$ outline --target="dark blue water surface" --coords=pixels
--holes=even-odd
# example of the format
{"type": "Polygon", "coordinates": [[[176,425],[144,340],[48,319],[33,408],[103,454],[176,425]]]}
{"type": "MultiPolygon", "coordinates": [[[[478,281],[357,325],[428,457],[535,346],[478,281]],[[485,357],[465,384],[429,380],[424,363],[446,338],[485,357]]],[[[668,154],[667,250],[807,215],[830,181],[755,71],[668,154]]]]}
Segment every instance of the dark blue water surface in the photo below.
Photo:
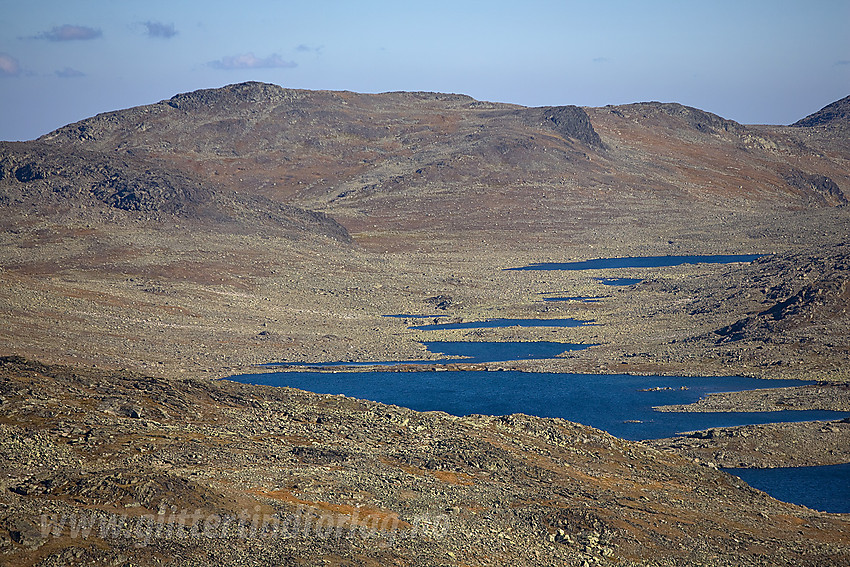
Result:
{"type": "Polygon", "coordinates": [[[440,371],[402,372],[370,371],[366,372],[287,372],[240,375],[229,379],[247,383],[293,387],[315,392],[345,395],[408,407],[420,411],[441,410],[455,415],[480,414],[498,415],[521,413],[545,417],[558,417],[596,427],[622,438],[637,440],[671,436],[679,432],[729,426],[768,422],[840,419],[847,416],[847,412],[805,411],[706,413],[670,413],[653,411],[653,406],[691,403],[711,392],[780,387],[810,383],[794,380],[764,380],[742,377],[678,377],[544,373],[529,373],[510,371],[440,371]],[[672,388],[668,390],[639,391],[646,388],[672,388]]]}
{"type": "Polygon", "coordinates": [[[478,342],[456,341],[424,341],[423,343],[429,351],[450,356],[461,356],[465,358],[459,361],[474,363],[553,358],[565,352],[583,350],[597,345],[541,341],[533,342],[478,342]]]}
{"type": "Polygon", "coordinates": [[[599,282],[604,285],[613,286],[626,286],[633,285],[639,283],[644,280],[638,278],[624,278],[594,278],[599,282]]]}
{"type": "Polygon", "coordinates": [[[468,321],[456,323],[439,323],[413,326],[408,328],[422,330],[461,329],[488,328],[496,328],[516,326],[527,327],[573,327],[586,326],[594,321],[580,320],[572,318],[550,319],[519,319],[497,318],[483,321],[468,321]]]}
{"type": "Polygon", "coordinates": [[[753,487],[763,491],[780,500],[801,504],[816,510],[835,513],[850,513],[850,464],[841,464],[828,466],[782,468],[764,469],[724,469],[728,472],[737,476],[753,487]]]}
{"type": "Polygon", "coordinates": [[[588,303],[601,301],[605,296],[559,296],[557,297],[547,297],[543,298],[543,301],[549,301],[553,302],[564,301],[575,301],[588,303]]]}
{"type": "Polygon", "coordinates": [[[758,254],[741,254],[737,255],[694,255],[602,258],[583,261],[558,263],[538,263],[516,268],[509,268],[509,270],[579,270],[598,269],[667,267],[685,264],[750,262],[762,256],[758,254]]]}
{"type": "Polygon", "coordinates": [[[270,363],[265,366],[313,367],[318,368],[337,366],[364,367],[362,366],[389,366],[413,364],[428,364],[457,362],[474,363],[540,359],[552,358],[568,351],[584,350],[597,344],[583,344],[542,341],[530,342],[515,342],[507,341],[501,342],[437,341],[420,342],[431,352],[459,358],[430,360],[389,361],[367,362],[346,362],[342,361],[313,363],[292,362],[282,363],[270,363]]]}

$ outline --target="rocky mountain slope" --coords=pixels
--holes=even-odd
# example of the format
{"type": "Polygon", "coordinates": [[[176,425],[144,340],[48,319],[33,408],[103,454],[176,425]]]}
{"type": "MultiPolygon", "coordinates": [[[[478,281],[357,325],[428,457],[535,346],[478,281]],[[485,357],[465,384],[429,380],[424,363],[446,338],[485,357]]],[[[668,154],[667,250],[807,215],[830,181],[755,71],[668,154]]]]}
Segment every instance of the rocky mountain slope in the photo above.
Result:
{"type": "MultiPolygon", "coordinates": [[[[506,223],[502,200],[520,205],[524,193],[550,192],[549,200],[587,199],[582,190],[597,188],[643,193],[651,199],[663,191],[665,197],[712,198],[775,203],[782,206],[835,205],[846,201],[842,190],[850,181],[846,168],[806,144],[804,130],[747,127],[705,112],[675,104],[648,103],[586,110],[574,106],[534,108],[480,102],[464,96],[429,93],[391,93],[376,95],[292,90],[255,82],[211,90],[182,94],[153,105],[100,115],[68,126],[39,139],[48,147],[75,147],[142,156],[238,191],[324,210],[355,226],[355,216],[386,220],[390,210],[399,213],[392,226],[402,230],[414,227],[417,215],[460,205],[471,227],[485,220],[506,223]],[[475,208],[457,198],[484,194],[494,199],[475,208]]],[[[539,210],[535,218],[521,218],[525,224],[545,222],[546,210],[539,210]]],[[[625,202],[603,207],[614,211],[625,202]]]]}
{"type": "Polygon", "coordinates": [[[649,308],[646,317],[663,318],[685,311],[689,318],[677,324],[690,326],[691,334],[683,327],[668,343],[684,352],[697,345],[713,345],[712,354],[720,365],[750,372],[759,369],[765,374],[780,373],[824,379],[830,378],[846,380],[850,355],[850,319],[847,314],[850,303],[850,250],[845,242],[831,246],[823,246],[818,250],[766,255],[749,264],[729,266],[684,278],[653,277],[637,286],[634,293],[645,298],[647,305],[658,305],[656,309],[649,308]],[[679,297],[680,304],[670,303],[679,297]]]}
{"type": "Polygon", "coordinates": [[[103,210],[105,206],[114,210],[138,213],[144,217],[167,222],[172,218],[218,225],[224,230],[246,222],[261,226],[289,229],[289,234],[293,237],[311,233],[321,234],[349,242],[350,237],[345,229],[325,215],[270,201],[260,196],[231,193],[191,172],[163,166],[129,154],[74,148],[59,151],[37,142],[0,144],[0,204],[12,214],[22,210],[43,214],[48,218],[58,212],[84,214],[86,209],[103,210]]]}
{"type": "Polygon", "coordinates": [[[819,111],[796,122],[791,126],[798,127],[827,127],[846,128],[850,119],[850,96],[849,96],[828,105],[819,111]]]}

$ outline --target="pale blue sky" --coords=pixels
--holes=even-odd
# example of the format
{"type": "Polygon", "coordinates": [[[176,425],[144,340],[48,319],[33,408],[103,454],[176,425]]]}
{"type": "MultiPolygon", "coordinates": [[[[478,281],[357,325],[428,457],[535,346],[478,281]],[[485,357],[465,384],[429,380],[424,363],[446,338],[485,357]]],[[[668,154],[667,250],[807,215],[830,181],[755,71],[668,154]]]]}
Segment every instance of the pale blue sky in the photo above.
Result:
{"type": "Polygon", "coordinates": [[[432,1],[427,2],[314,0],[307,2],[244,0],[239,2],[208,0],[0,0],[0,140],[32,139],[57,127],[101,112],[155,102],[182,92],[250,80],[266,81],[294,88],[364,91],[420,90],[462,93],[481,99],[534,106],[568,104],[599,106],[650,100],[673,101],[695,106],[744,123],[790,123],[850,93],[850,0],[754,0],[685,2],[663,1],[432,1]]]}

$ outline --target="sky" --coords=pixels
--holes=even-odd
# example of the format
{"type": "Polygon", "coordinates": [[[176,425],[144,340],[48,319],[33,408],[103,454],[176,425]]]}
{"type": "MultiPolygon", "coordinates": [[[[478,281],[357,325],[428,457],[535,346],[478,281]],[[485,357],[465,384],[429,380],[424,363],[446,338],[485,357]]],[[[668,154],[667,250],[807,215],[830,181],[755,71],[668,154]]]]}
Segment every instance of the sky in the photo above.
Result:
{"type": "Polygon", "coordinates": [[[850,0],[621,1],[605,0],[377,1],[157,0],[0,0],[0,140],[27,140],[98,113],[157,102],[183,92],[253,80],[294,88],[366,92],[429,91],[467,94],[477,99],[534,106],[571,104],[597,106],[655,100],[688,104],[746,124],[789,124],[850,93],[850,0]]]}

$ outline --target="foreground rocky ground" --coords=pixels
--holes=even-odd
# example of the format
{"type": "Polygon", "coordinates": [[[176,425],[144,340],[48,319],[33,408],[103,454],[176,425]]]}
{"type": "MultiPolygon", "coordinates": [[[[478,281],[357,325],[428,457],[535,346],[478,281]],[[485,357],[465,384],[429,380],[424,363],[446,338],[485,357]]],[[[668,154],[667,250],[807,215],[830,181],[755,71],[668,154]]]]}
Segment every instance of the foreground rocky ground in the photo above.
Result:
{"type": "Polygon", "coordinates": [[[796,467],[841,464],[850,462],[850,417],[843,420],[769,424],[714,428],[709,430],[686,433],[674,438],[651,440],[646,443],[657,448],[673,451],[711,466],[751,468],[796,467]]]}
{"type": "Polygon", "coordinates": [[[661,411],[695,411],[720,412],[727,411],[762,412],[788,410],[817,410],[850,411],[850,384],[842,383],[821,383],[789,388],[769,388],[749,391],[712,393],[692,404],[661,406],[655,409],[661,411]]]}
{"type": "Polygon", "coordinates": [[[40,364],[9,356],[0,360],[0,457],[6,464],[0,494],[0,558],[7,565],[216,565],[319,564],[342,565],[846,565],[850,557],[850,521],[847,516],[821,513],[777,501],[722,472],[640,443],[623,441],[592,428],[560,420],[515,415],[455,417],[440,413],[423,413],[349,398],[191,378],[174,379],[40,364]]]}

